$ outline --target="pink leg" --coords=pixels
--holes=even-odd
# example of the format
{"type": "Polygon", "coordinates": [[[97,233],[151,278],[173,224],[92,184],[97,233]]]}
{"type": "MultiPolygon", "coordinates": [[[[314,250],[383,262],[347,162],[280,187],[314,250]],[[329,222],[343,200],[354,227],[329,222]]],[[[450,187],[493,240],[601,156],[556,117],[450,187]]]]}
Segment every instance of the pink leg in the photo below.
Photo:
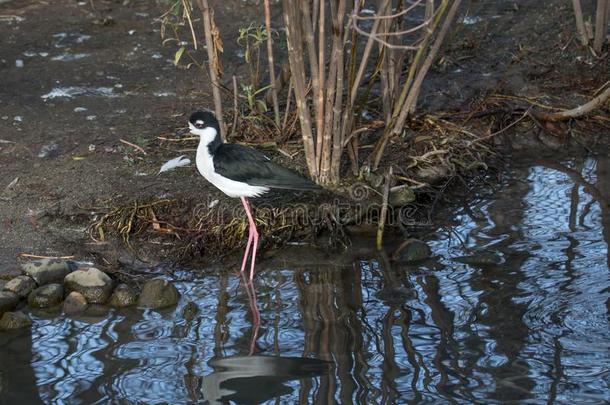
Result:
{"type": "Polygon", "coordinates": [[[258,241],[259,237],[256,227],[253,228],[254,234],[254,239],[253,243],[252,256],[250,272],[250,277],[249,279],[251,283],[253,281],[255,262],[258,245],[258,241]]]}
{"type": "Polygon", "coordinates": [[[246,212],[249,222],[249,237],[247,246],[243,261],[242,266],[241,272],[243,273],[245,269],[247,258],[251,244],[253,245],[252,254],[251,266],[250,271],[250,276],[249,280],[252,281],[254,274],[255,261],[258,244],[259,236],[249,203],[245,197],[241,197],[242,203],[246,212]]]}
{"type": "Polygon", "coordinates": [[[243,274],[246,266],[247,261],[249,256],[250,248],[252,244],[253,238],[253,234],[252,234],[249,229],[249,233],[248,240],[243,258],[240,274],[243,274]]]}

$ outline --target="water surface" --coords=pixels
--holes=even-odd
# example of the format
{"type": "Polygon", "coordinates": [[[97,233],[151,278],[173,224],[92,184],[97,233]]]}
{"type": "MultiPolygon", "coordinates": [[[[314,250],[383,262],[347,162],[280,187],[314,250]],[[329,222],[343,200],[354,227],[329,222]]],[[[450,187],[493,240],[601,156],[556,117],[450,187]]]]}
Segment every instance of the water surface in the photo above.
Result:
{"type": "Polygon", "coordinates": [[[610,176],[610,157],[600,156],[557,161],[545,160],[516,164],[504,175],[499,186],[471,198],[469,204],[447,211],[426,239],[436,257],[416,265],[399,264],[372,250],[360,252],[357,260],[312,260],[302,248],[289,252],[293,264],[263,263],[255,282],[257,308],[252,308],[252,292],[233,274],[219,275],[186,270],[175,273],[183,298],[179,306],[162,312],[133,310],[112,312],[107,316],[73,319],[33,314],[33,331],[0,335],[0,403],[194,403],[230,401],[237,403],[469,403],[607,403],[610,399],[610,282],[608,263],[610,176]],[[199,311],[189,322],[181,314],[187,300],[194,301],[199,311]]]}

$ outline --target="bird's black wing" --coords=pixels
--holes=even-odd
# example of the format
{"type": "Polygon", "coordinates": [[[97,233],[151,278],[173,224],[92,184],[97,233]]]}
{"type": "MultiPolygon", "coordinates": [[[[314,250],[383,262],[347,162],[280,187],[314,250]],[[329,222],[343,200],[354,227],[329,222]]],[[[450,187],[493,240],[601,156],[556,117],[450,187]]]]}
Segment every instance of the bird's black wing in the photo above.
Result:
{"type": "Polygon", "coordinates": [[[213,156],[213,160],[215,171],[222,176],[235,181],[244,182],[250,185],[284,189],[308,190],[321,189],[318,185],[297,173],[278,164],[273,162],[270,158],[258,150],[245,146],[237,144],[223,144],[218,147],[213,156]]]}

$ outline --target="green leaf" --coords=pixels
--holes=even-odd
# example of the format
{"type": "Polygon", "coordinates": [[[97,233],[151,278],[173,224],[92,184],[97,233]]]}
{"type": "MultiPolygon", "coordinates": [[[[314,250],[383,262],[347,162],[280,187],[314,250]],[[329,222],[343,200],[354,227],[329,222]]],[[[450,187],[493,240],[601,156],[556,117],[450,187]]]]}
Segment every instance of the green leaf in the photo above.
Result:
{"type": "Polygon", "coordinates": [[[261,100],[256,100],[256,104],[260,107],[257,107],[264,112],[267,112],[267,106],[265,102],[261,100]]]}
{"type": "Polygon", "coordinates": [[[176,53],[174,59],[174,65],[177,66],[185,50],[185,48],[183,45],[176,53]]]}

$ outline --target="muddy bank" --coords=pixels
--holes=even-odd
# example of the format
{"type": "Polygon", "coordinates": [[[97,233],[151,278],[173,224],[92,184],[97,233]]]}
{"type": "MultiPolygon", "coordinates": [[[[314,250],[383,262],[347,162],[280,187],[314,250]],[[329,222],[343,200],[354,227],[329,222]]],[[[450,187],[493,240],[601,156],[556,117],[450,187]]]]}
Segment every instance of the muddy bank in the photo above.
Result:
{"type": "MultiPolygon", "coordinates": [[[[195,142],[170,142],[184,125],[185,115],[194,109],[211,105],[208,82],[199,70],[178,68],[172,64],[176,44],[162,45],[155,18],[163,10],[152,2],[131,2],[125,5],[98,1],[94,11],[87,2],[60,1],[49,4],[33,1],[1,3],[0,34],[5,38],[0,53],[0,68],[2,76],[0,126],[0,265],[13,269],[21,253],[48,256],[69,256],[109,264],[179,258],[175,246],[179,240],[170,232],[159,232],[147,216],[137,226],[146,227],[146,246],[139,246],[139,257],[125,249],[120,232],[102,242],[91,240],[89,227],[117,207],[171,200],[173,211],[158,221],[180,218],[186,225],[200,217],[200,210],[215,204],[235,205],[201,179],[193,165],[158,175],[159,167],[167,160],[183,154],[193,157],[195,142]]],[[[422,110],[480,132],[493,134],[519,117],[516,109],[530,107],[524,98],[548,105],[570,107],[583,102],[608,79],[608,58],[596,59],[577,44],[570,5],[558,0],[550,3],[512,4],[504,2],[476,2],[464,7],[447,44],[447,53],[434,68],[422,95],[422,110]],[[494,94],[515,96],[519,99],[493,98],[494,94]],[[475,115],[496,108],[494,114],[475,115]]],[[[518,135],[528,141],[517,146],[564,148],[569,139],[583,139],[595,147],[594,137],[608,132],[598,121],[586,120],[544,129],[526,119],[485,143],[490,152],[475,157],[490,164],[496,151],[510,149],[518,135]]],[[[222,31],[229,74],[244,64],[234,38],[239,27],[249,24],[257,6],[241,2],[226,2],[216,16],[222,31]]],[[[421,137],[435,137],[440,130],[423,119],[413,127],[421,137]]],[[[402,161],[412,150],[395,143],[387,163],[402,161]]],[[[299,167],[299,155],[292,161],[272,150],[272,155],[287,164],[299,167]]],[[[300,149],[295,140],[288,140],[281,147],[291,153],[300,149]]],[[[200,241],[189,253],[191,258],[206,251],[200,241]]],[[[470,168],[473,174],[486,172],[484,165],[470,168]]],[[[420,206],[435,207],[434,201],[423,199],[420,206]]],[[[159,222],[161,229],[170,229],[159,222]]]]}

